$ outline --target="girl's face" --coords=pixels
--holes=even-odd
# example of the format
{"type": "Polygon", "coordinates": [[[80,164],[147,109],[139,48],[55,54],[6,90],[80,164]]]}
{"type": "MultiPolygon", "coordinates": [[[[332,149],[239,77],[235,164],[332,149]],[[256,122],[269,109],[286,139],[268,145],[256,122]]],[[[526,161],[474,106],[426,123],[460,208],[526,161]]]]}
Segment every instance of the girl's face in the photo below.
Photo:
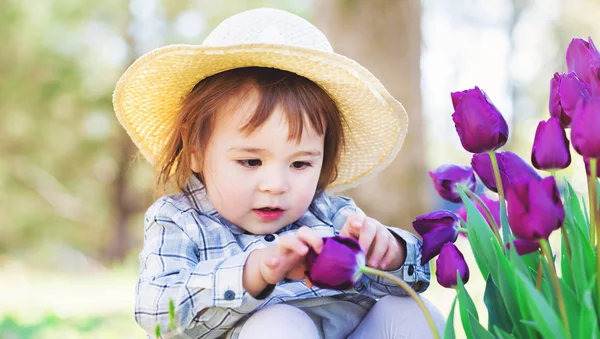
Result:
{"type": "Polygon", "coordinates": [[[204,166],[200,169],[198,163],[192,156],[192,171],[202,172],[208,197],[215,208],[225,219],[253,234],[267,234],[275,232],[299,219],[308,208],[314,196],[319,178],[323,160],[324,136],[320,136],[313,130],[308,122],[304,122],[302,138],[298,144],[295,140],[288,140],[288,125],[284,112],[277,107],[269,119],[249,136],[245,136],[240,130],[251,117],[258,101],[255,95],[250,95],[230,113],[222,114],[217,121],[207,148],[204,152],[204,166]]]}

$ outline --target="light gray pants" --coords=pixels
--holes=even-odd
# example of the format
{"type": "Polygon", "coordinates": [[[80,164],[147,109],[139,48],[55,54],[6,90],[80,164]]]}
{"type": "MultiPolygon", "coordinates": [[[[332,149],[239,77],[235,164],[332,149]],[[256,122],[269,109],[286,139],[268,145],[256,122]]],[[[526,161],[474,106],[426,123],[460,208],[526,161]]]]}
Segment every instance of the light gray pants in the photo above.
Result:
{"type": "MultiPolygon", "coordinates": [[[[244,324],[239,335],[239,339],[252,339],[256,338],[269,339],[320,339],[339,339],[343,338],[356,339],[429,338],[433,337],[427,322],[416,302],[410,297],[385,296],[378,301],[370,310],[345,304],[342,309],[334,309],[338,306],[333,304],[311,308],[304,305],[276,304],[265,308],[252,315],[244,324]],[[334,310],[337,316],[328,316],[334,310]]],[[[429,301],[421,297],[424,303],[431,314],[441,338],[445,325],[445,318],[437,308],[429,301]]]]}

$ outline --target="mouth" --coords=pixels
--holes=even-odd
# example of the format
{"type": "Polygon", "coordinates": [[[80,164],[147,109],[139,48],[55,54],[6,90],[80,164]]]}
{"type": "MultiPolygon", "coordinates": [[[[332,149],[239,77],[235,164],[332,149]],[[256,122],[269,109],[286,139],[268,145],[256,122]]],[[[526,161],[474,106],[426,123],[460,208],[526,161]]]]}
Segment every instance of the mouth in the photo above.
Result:
{"type": "Polygon", "coordinates": [[[254,213],[261,219],[265,221],[273,221],[278,219],[283,215],[284,211],[284,210],[278,207],[262,207],[264,208],[253,209],[254,213]]]}

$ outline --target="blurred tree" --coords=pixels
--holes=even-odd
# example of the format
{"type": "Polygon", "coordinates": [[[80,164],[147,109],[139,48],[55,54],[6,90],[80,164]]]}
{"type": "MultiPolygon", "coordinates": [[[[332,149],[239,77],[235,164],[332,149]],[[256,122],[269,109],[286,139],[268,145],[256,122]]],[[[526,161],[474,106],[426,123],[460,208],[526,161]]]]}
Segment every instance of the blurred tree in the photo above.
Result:
{"type": "Polygon", "coordinates": [[[420,29],[420,2],[416,0],[376,0],[368,1],[346,0],[316,0],[313,20],[324,32],[331,42],[335,51],[356,60],[376,75],[393,96],[403,104],[409,115],[409,131],[402,149],[393,163],[375,179],[348,192],[367,214],[384,223],[412,230],[411,222],[414,218],[428,210],[431,191],[427,171],[421,112],[420,65],[421,34],[420,29]]]}

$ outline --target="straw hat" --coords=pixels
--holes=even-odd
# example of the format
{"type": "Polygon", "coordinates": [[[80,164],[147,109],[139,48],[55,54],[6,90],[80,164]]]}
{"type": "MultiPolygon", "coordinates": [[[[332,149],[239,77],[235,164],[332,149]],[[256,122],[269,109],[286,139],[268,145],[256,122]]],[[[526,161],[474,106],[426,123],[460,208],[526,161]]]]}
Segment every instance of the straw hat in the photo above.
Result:
{"type": "Polygon", "coordinates": [[[334,99],[350,127],[345,130],[347,138],[346,151],[341,155],[337,179],[327,187],[328,191],[340,191],[357,185],[380,172],[392,161],[401,147],[407,132],[408,117],[402,105],[392,97],[375,76],[355,61],[335,53],[324,34],[303,18],[281,10],[262,8],[243,12],[226,19],[211,32],[201,45],[170,45],[156,49],[142,56],[129,67],[117,84],[113,97],[113,103],[117,118],[146,159],[153,164],[162,150],[173,121],[183,99],[199,81],[209,76],[229,69],[252,66],[271,67],[292,72],[308,78],[320,86],[334,99]]]}

